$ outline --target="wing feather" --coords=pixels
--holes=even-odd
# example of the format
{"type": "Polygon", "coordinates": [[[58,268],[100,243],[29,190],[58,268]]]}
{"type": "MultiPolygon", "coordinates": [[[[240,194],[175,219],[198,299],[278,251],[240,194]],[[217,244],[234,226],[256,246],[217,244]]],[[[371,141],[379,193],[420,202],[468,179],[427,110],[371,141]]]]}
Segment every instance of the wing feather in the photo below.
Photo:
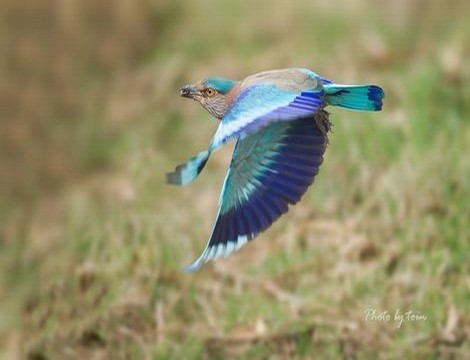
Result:
{"type": "Polygon", "coordinates": [[[285,72],[285,77],[281,79],[268,73],[254,82],[250,81],[242,83],[246,86],[242,91],[223,118],[214,136],[212,146],[215,148],[234,138],[251,134],[275,121],[288,121],[303,117],[311,116],[324,106],[323,95],[323,83],[315,73],[302,70],[294,69],[304,80],[298,83],[292,81],[293,72],[285,72]]]}
{"type": "MultiPolygon", "coordinates": [[[[222,256],[227,256],[238,249],[261,232],[269,228],[271,224],[288,211],[288,205],[297,203],[312,183],[319,169],[327,143],[327,135],[322,133],[313,117],[286,122],[276,122],[264,128],[257,133],[238,140],[224,184],[220,200],[219,209],[213,232],[204,250],[199,258],[184,270],[194,271],[207,262],[222,256]],[[303,141],[299,147],[299,138],[303,141]],[[299,133],[304,134],[300,138],[299,133]]],[[[321,109],[317,115],[327,119],[328,114],[321,109]]]]}

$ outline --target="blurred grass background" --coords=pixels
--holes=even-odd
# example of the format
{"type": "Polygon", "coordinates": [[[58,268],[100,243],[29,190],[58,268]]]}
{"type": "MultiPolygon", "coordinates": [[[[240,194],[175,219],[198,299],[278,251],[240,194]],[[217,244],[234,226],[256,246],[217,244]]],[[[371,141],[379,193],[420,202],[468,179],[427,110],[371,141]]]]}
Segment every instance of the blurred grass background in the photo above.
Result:
{"type": "Polygon", "coordinates": [[[6,0],[0,3],[0,115],[0,356],[4,358],[58,359],[180,358],[430,358],[457,359],[470,358],[470,229],[470,67],[470,4],[466,1],[267,1],[252,2],[143,0],[51,1],[22,2],[6,0]],[[307,67],[330,79],[344,83],[375,83],[384,87],[387,95],[383,112],[371,115],[332,109],[334,128],[324,164],[315,184],[297,206],[257,240],[232,257],[216,263],[189,277],[179,270],[200,253],[215,219],[218,194],[231,153],[229,148],[215,155],[198,181],[184,190],[164,185],[164,173],[206,147],[218,124],[195,105],[178,97],[179,86],[213,75],[240,79],[258,71],[283,67],[307,67]],[[421,312],[428,320],[402,324],[365,321],[364,312],[370,308],[421,312]]]}

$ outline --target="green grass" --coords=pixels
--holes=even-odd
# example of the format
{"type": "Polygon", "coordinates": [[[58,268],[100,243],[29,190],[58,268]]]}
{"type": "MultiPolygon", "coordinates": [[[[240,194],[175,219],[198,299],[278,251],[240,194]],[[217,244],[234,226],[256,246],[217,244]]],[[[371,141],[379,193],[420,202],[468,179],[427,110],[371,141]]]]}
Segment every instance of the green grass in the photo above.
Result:
{"type": "Polygon", "coordinates": [[[0,256],[0,343],[5,357],[146,359],[265,358],[341,358],[350,355],[362,359],[393,359],[464,358],[469,356],[470,291],[469,282],[470,160],[466,154],[470,146],[469,68],[465,62],[469,55],[468,5],[461,1],[441,11],[437,2],[415,2],[390,10],[385,3],[356,3],[339,11],[335,5],[262,1],[250,6],[226,1],[187,2],[148,17],[161,21],[156,44],[108,88],[109,94],[86,111],[80,131],[69,135],[73,156],[88,169],[56,191],[39,192],[33,205],[0,208],[9,224],[0,235],[6,238],[0,256]],[[221,185],[230,157],[230,148],[215,154],[197,182],[182,190],[164,185],[164,173],[207,146],[217,124],[192,103],[178,98],[178,87],[208,75],[243,77],[256,71],[283,66],[304,66],[343,83],[379,83],[387,94],[383,112],[368,115],[330,108],[334,129],[321,173],[301,202],[264,234],[230,258],[207,266],[192,276],[179,271],[199,254],[212,227],[221,185]],[[365,321],[364,312],[369,308],[390,312],[415,310],[427,316],[427,321],[406,322],[398,329],[395,324],[365,321]],[[457,59],[457,69],[445,67],[444,52],[451,51],[457,59]],[[371,33],[380,40],[378,45],[366,37],[371,33]]]}

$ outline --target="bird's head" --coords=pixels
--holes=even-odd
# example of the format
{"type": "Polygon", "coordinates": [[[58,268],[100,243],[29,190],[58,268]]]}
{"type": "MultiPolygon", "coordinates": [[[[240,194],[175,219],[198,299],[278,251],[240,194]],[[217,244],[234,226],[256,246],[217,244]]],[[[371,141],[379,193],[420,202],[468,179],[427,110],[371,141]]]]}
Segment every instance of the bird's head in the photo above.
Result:
{"type": "Polygon", "coordinates": [[[217,78],[207,78],[196,83],[197,84],[183,86],[180,90],[180,95],[183,97],[190,98],[200,103],[203,108],[218,119],[222,118],[234,99],[238,82],[229,79],[217,78]]]}

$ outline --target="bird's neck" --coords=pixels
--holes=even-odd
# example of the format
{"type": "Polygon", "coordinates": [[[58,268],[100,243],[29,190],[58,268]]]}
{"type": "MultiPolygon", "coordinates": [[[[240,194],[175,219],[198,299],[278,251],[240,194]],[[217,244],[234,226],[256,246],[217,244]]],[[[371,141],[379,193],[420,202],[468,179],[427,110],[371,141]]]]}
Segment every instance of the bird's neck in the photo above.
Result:
{"type": "Polygon", "coordinates": [[[225,96],[225,101],[226,109],[225,113],[229,110],[235,100],[238,96],[241,91],[241,83],[239,82],[237,82],[232,88],[225,96]]]}

